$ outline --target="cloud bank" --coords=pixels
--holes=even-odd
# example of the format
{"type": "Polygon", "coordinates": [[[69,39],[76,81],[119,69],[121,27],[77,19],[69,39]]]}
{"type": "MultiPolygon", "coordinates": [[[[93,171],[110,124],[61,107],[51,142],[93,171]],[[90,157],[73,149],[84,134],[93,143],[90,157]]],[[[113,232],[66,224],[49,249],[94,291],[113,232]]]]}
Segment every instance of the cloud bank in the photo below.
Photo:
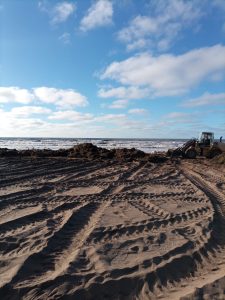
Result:
{"type": "Polygon", "coordinates": [[[121,84],[139,87],[147,87],[153,95],[158,96],[166,95],[166,96],[183,94],[204,80],[213,80],[213,78],[218,76],[222,79],[225,73],[225,46],[221,45],[214,45],[216,46],[202,48],[190,51],[180,55],[170,54],[155,56],[149,53],[144,53],[134,56],[122,61],[116,61],[110,64],[101,75],[101,79],[108,79],[117,81],[121,84]]]}

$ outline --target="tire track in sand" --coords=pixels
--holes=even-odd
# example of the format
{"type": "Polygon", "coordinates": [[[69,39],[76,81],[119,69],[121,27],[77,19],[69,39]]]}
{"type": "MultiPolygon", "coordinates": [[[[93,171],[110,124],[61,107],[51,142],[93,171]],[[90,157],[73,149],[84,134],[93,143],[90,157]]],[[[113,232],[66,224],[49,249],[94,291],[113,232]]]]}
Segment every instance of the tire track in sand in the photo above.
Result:
{"type": "Polygon", "coordinates": [[[63,227],[52,236],[49,240],[46,247],[40,252],[34,254],[28,258],[13,279],[10,284],[14,284],[18,288],[28,287],[37,285],[46,281],[53,280],[67,269],[71,262],[75,260],[83,244],[94,228],[99,218],[109,203],[87,203],[75,211],[74,211],[63,227]]]}
{"type": "Polygon", "coordinates": [[[193,171],[189,169],[184,170],[181,166],[183,174],[194,184],[208,196],[211,201],[213,207],[215,212],[215,216],[214,216],[217,227],[216,231],[214,233],[217,240],[220,244],[225,245],[225,236],[220,232],[225,232],[225,196],[221,192],[217,190],[217,188],[213,186],[213,184],[206,182],[202,176],[193,171]]]}

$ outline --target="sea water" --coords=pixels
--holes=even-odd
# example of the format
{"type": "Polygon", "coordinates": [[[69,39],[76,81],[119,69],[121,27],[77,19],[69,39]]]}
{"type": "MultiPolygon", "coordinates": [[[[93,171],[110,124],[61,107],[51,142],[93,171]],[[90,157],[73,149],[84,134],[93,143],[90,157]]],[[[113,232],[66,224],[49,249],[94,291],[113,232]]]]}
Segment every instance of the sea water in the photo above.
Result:
{"type": "Polygon", "coordinates": [[[37,149],[49,149],[56,150],[62,148],[69,148],[81,143],[91,143],[99,147],[110,149],[117,148],[135,148],[143,151],[147,153],[159,152],[166,151],[171,148],[175,148],[180,146],[186,141],[181,139],[128,139],[94,138],[0,138],[0,148],[5,148],[21,150],[34,148],[37,149]]]}

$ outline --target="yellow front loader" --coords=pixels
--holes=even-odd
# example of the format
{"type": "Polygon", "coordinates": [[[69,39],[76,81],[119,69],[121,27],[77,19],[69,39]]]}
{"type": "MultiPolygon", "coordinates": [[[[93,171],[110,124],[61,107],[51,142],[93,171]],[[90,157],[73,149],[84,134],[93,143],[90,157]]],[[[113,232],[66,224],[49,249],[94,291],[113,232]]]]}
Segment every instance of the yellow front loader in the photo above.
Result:
{"type": "Polygon", "coordinates": [[[193,139],[188,141],[183,145],[180,147],[176,149],[169,149],[168,151],[168,155],[172,157],[181,156],[185,158],[188,158],[193,159],[197,157],[195,156],[202,156],[210,158],[212,158],[222,153],[225,153],[225,144],[222,140],[222,136],[219,141],[215,141],[214,138],[214,133],[212,132],[202,132],[198,140],[197,139],[193,139]]]}

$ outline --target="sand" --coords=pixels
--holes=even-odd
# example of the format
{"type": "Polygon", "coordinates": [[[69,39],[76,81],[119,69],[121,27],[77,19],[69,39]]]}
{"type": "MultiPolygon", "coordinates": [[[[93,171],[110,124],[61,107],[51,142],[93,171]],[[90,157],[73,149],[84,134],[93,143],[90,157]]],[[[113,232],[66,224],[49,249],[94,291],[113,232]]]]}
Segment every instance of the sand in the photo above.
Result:
{"type": "Polygon", "coordinates": [[[0,159],[0,299],[113,299],[183,299],[225,299],[225,168],[216,166],[206,159],[189,160],[175,159],[160,163],[138,160],[130,161],[102,160],[80,160],[68,158],[53,158],[5,157],[0,159]]]}

